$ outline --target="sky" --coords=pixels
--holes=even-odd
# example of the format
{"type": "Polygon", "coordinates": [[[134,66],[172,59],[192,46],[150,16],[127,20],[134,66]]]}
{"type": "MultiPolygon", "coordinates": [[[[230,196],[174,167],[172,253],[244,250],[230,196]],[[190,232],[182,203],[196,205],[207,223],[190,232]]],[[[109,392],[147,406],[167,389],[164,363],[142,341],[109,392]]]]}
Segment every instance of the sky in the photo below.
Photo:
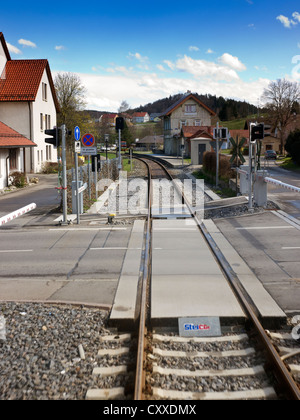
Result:
{"type": "Polygon", "coordinates": [[[112,1],[90,0],[86,2],[74,0],[44,2],[15,0],[14,2],[2,2],[0,9],[0,31],[4,34],[12,59],[48,59],[53,77],[59,72],[69,72],[77,74],[86,90],[86,109],[116,112],[124,99],[131,108],[189,90],[201,94],[208,94],[245,101],[261,106],[263,90],[273,81],[282,78],[300,82],[300,1],[256,0],[218,0],[214,1],[192,0],[112,1]]]}

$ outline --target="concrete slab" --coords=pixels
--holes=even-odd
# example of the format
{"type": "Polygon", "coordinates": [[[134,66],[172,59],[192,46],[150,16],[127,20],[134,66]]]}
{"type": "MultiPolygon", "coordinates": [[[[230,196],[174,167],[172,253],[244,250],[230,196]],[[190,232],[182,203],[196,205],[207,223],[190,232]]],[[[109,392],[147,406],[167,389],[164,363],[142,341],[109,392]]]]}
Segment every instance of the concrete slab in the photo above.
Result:
{"type": "Polygon", "coordinates": [[[218,316],[222,318],[232,318],[239,319],[245,316],[222,272],[193,219],[178,220],[153,220],[152,278],[151,293],[151,315],[152,323],[162,325],[177,322],[179,317],[211,316],[218,316]]]}
{"type": "MultiPolygon", "coordinates": [[[[247,292],[255,304],[262,318],[268,318],[269,320],[272,318],[285,318],[286,315],[268,292],[263,285],[250,268],[244,261],[237,252],[219,230],[218,228],[212,220],[204,220],[203,223],[236,274],[247,292]]],[[[257,258],[255,263],[259,264],[257,258]]]]}
{"type": "Polygon", "coordinates": [[[134,224],[128,244],[128,248],[125,255],[124,261],[115,296],[110,316],[109,322],[111,326],[118,325],[118,326],[122,325],[126,328],[130,328],[135,323],[137,315],[136,302],[139,289],[140,270],[143,247],[144,220],[136,220],[134,224]]]}

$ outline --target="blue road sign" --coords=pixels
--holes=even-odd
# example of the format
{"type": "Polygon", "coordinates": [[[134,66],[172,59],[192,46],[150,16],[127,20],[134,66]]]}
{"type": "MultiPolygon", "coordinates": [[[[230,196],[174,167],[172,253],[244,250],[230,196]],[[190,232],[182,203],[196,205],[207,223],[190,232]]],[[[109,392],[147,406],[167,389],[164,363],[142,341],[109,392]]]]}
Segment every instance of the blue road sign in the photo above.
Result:
{"type": "Polygon", "coordinates": [[[82,139],[82,142],[83,146],[87,147],[91,147],[94,146],[95,140],[92,134],[85,134],[82,139]]]}
{"type": "Polygon", "coordinates": [[[78,126],[76,126],[74,132],[76,142],[77,141],[81,140],[80,139],[80,130],[78,126]]]}

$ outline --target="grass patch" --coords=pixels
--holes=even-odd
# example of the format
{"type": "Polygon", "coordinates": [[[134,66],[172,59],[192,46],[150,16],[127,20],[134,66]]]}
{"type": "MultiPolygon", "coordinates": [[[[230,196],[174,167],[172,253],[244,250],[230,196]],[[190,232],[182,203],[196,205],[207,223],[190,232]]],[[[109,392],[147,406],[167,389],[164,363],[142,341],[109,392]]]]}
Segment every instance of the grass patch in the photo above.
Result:
{"type": "Polygon", "coordinates": [[[296,172],[300,172],[300,166],[293,162],[293,161],[291,157],[286,157],[281,161],[280,166],[281,167],[285,169],[291,170],[296,172]]]}

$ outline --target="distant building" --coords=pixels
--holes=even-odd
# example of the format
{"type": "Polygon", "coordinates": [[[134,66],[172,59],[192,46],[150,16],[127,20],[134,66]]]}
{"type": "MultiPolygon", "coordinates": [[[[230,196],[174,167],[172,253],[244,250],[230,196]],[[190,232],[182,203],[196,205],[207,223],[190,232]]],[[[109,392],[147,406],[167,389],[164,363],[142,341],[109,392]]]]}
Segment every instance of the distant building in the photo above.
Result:
{"type": "Polygon", "coordinates": [[[182,144],[182,133],[181,131],[183,127],[198,127],[199,129],[204,126],[211,126],[212,122],[212,118],[217,114],[200,101],[195,95],[190,92],[187,92],[176,102],[165,111],[161,116],[163,118],[164,126],[164,147],[166,155],[176,155],[181,156],[181,147],[184,146],[185,150],[191,149],[188,145],[182,144]]]}
{"type": "Polygon", "coordinates": [[[118,114],[116,113],[104,113],[104,114],[100,116],[99,121],[101,124],[106,125],[111,127],[115,127],[116,123],[116,119],[118,116],[118,114]]]}
{"type": "Polygon", "coordinates": [[[154,122],[158,122],[161,121],[161,113],[151,113],[150,116],[150,121],[154,122]]]}
{"type": "Polygon", "coordinates": [[[135,123],[144,123],[150,121],[150,118],[148,113],[146,112],[135,112],[132,116],[132,122],[135,123]]]}
{"type": "Polygon", "coordinates": [[[135,143],[136,147],[136,149],[145,150],[154,150],[162,149],[163,147],[163,135],[158,135],[154,136],[147,136],[142,139],[140,139],[135,143]]]}

